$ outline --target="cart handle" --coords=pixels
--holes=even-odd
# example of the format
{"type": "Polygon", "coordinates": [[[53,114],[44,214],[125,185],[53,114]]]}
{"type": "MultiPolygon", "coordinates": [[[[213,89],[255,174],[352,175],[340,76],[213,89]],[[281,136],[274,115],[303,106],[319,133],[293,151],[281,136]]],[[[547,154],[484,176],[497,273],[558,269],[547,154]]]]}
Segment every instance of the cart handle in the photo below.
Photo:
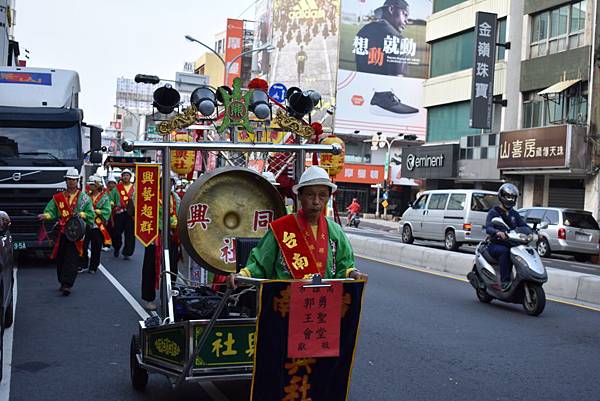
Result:
{"type": "Polygon", "coordinates": [[[177,388],[184,382],[190,371],[194,362],[207,341],[209,336],[214,328],[215,324],[223,309],[233,289],[229,286],[226,291],[218,305],[212,317],[202,334],[197,344],[196,343],[191,356],[187,361],[181,373],[176,382],[175,387],[177,388]]]}
{"type": "MultiPolygon", "coordinates": [[[[330,287],[329,282],[341,282],[356,281],[352,278],[332,279],[322,279],[320,275],[315,275],[312,279],[300,280],[296,281],[303,281],[307,283],[303,286],[307,288],[330,287]]],[[[261,282],[268,281],[270,280],[266,279],[262,279],[258,278],[247,277],[236,275],[235,279],[236,283],[256,286],[261,284],[261,282]]]]}

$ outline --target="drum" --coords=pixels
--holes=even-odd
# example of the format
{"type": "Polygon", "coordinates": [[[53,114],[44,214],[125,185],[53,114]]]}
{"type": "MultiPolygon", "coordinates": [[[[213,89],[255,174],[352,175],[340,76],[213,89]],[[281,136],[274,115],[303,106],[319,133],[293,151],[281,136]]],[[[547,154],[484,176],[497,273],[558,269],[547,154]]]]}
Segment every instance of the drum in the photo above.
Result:
{"type": "Polygon", "coordinates": [[[83,239],[86,231],[86,225],[84,220],[79,216],[77,215],[70,218],[66,223],[64,233],[66,238],[70,241],[75,242],[83,239]]]}
{"type": "Polygon", "coordinates": [[[129,199],[126,205],[126,211],[129,216],[134,217],[135,215],[135,210],[134,203],[132,199],[129,199]]]}

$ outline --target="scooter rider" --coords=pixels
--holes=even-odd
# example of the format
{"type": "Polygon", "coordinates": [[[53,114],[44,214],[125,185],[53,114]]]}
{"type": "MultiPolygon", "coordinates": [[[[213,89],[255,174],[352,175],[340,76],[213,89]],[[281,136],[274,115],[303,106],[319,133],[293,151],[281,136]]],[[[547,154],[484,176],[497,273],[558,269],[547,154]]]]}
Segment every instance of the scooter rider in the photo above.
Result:
{"type": "Polygon", "coordinates": [[[351,203],[346,209],[348,212],[347,221],[347,225],[349,225],[352,220],[352,218],[360,212],[361,208],[357,198],[353,198],[351,203]]]}
{"type": "Polygon", "coordinates": [[[526,223],[521,217],[518,212],[513,209],[516,204],[519,195],[519,191],[515,185],[508,183],[504,183],[500,188],[498,192],[498,198],[501,204],[492,208],[488,213],[486,223],[486,231],[489,236],[491,242],[488,248],[489,253],[499,262],[500,270],[501,284],[502,290],[507,290],[510,286],[510,275],[512,267],[512,263],[510,257],[510,243],[507,242],[507,230],[494,227],[492,223],[492,218],[499,217],[513,230],[519,227],[527,227],[526,223]]]}

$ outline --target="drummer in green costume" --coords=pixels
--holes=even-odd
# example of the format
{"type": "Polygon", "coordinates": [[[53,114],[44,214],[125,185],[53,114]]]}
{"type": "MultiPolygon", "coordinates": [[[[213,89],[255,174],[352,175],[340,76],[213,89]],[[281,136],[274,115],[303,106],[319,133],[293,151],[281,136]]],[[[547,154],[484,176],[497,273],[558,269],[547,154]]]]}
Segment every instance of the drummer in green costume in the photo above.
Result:
{"type": "MultiPolygon", "coordinates": [[[[323,212],[329,198],[338,187],[331,182],[326,171],[320,167],[312,166],[304,172],[298,184],[293,187],[294,193],[298,195],[301,207],[298,213],[282,217],[271,224],[270,229],[251,252],[246,267],[239,272],[238,276],[271,279],[291,279],[305,278],[317,273],[324,278],[350,278],[368,280],[368,275],[359,271],[354,264],[354,257],[351,245],[340,225],[324,217],[323,212]]],[[[235,275],[230,275],[230,283],[235,287],[235,275]]]]}

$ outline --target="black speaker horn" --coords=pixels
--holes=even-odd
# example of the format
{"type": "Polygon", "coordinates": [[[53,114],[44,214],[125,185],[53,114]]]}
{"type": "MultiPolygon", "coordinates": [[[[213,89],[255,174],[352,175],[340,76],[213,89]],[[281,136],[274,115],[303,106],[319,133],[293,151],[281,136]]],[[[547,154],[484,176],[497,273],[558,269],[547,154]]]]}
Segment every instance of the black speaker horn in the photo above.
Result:
{"type": "Polygon", "coordinates": [[[207,86],[200,86],[193,91],[190,97],[190,101],[197,109],[203,116],[207,117],[211,116],[214,112],[216,108],[216,98],[215,94],[211,88],[207,86]]]}
{"type": "Polygon", "coordinates": [[[172,86],[168,84],[155,90],[153,94],[153,104],[160,113],[165,114],[170,114],[179,104],[181,98],[179,92],[171,87],[172,86]]]}
{"type": "Polygon", "coordinates": [[[263,90],[257,89],[252,90],[251,103],[249,108],[255,115],[259,119],[263,120],[268,118],[271,114],[271,107],[268,101],[268,96],[263,90]]]}
{"type": "Polygon", "coordinates": [[[303,92],[299,91],[291,94],[288,98],[288,113],[292,116],[297,118],[301,118],[308,113],[312,111],[315,105],[313,100],[308,92],[303,92]]]}

